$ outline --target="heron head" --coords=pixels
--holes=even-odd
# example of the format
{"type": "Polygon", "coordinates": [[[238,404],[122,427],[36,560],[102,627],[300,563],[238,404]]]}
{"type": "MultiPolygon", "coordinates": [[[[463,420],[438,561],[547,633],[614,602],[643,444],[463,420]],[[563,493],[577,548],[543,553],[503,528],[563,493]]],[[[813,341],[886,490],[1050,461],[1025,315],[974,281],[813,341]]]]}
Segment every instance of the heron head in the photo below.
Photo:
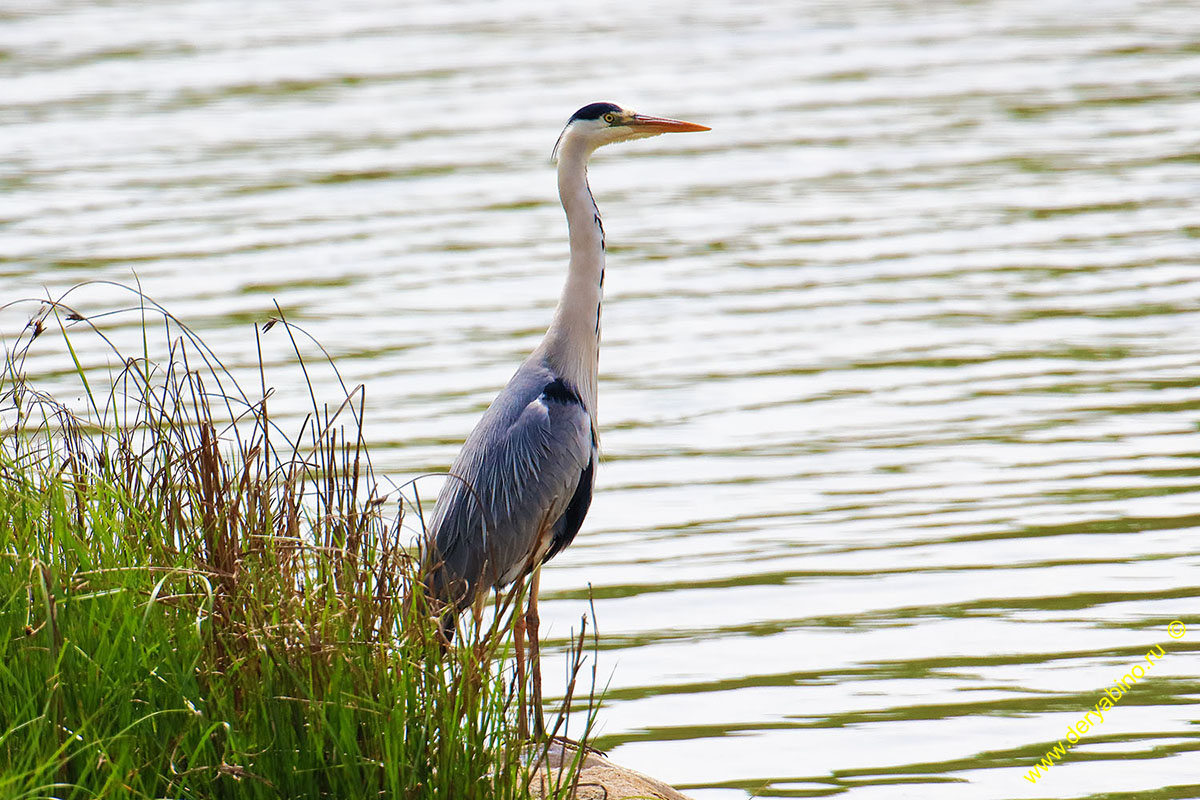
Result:
{"type": "Polygon", "coordinates": [[[649,137],[672,132],[709,131],[709,127],[689,122],[643,115],[608,102],[596,102],[583,107],[573,114],[556,143],[554,151],[555,158],[565,142],[577,140],[590,152],[601,146],[618,142],[649,137]]]}

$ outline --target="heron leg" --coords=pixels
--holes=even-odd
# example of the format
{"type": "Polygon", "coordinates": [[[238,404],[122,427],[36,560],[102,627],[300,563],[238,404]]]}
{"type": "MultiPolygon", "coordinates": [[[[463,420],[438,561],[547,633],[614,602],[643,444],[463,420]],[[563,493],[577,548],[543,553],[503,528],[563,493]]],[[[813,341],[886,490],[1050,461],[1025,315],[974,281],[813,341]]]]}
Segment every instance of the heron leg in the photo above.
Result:
{"type": "Polygon", "coordinates": [[[516,661],[518,706],[518,734],[523,740],[529,737],[526,703],[526,684],[525,641],[526,621],[524,615],[517,613],[515,617],[513,632],[516,661]]]}
{"type": "Polygon", "coordinates": [[[542,693],[540,664],[539,617],[537,608],[541,568],[539,564],[532,572],[529,590],[528,608],[526,614],[526,627],[528,628],[530,644],[530,669],[532,680],[531,714],[533,721],[534,736],[539,740],[545,736],[544,722],[542,714],[542,693]]]}

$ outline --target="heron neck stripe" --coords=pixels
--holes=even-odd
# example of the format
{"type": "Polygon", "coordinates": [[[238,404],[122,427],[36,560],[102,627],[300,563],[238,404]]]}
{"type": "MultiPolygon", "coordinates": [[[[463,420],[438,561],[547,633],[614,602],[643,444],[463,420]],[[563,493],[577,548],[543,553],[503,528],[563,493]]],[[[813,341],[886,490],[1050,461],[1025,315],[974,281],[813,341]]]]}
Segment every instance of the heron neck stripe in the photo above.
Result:
{"type": "Polygon", "coordinates": [[[585,174],[585,184],[593,209],[594,224],[597,226],[600,234],[600,244],[601,250],[606,250],[605,235],[602,219],[592,192],[589,185],[586,181],[586,171],[585,174]]]}

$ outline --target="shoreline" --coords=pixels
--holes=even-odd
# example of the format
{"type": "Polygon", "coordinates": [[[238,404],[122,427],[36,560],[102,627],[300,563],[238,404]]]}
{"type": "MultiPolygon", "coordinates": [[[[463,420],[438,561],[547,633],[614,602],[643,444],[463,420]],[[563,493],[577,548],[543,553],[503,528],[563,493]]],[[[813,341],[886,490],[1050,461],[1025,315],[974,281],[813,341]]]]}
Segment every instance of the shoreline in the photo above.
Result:
{"type": "MultiPolygon", "coordinates": [[[[597,751],[586,752],[580,768],[575,797],[581,800],[693,800],[664,782],[614,763],[597,751]]],[[[549,747],[544,760],[534,770],[530,787],[534,796],[544,798],[548,796],[552,785],[558,785],[558,776],[567,772],[579,749],[556,740],[549,747]]]]}

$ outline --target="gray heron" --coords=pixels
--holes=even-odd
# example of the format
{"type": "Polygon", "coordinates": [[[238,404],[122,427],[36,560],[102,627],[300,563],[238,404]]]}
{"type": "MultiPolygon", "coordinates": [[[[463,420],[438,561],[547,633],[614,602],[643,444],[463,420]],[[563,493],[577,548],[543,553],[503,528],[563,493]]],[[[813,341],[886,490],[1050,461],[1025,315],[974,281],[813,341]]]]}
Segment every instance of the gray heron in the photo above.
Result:
{"type": "Polygon", "coordinates": [[[527,631],[535,734],[542,735],[537,599],[541,566],[575,538],[591,503],[598,452],[597,377],[605,254],[604,227],[586,178],[589,157],[603,145],[667,133],[710,130],[699,124],[642,115],[604,101],[585,105],[571,117],[555,145],[558,191],[568,221],[570,254],[566,283],[544,339],[520,366],[468,436],[437,499],[425,549],[426,586],[431,597],[445,606],[450,634],[458,613],[474,605],[478,615],[490,587],[498,589],[531,575],[525,614],[515,614],[514,626],[521,733],[526,736],[524,637],[527,631]]]}

